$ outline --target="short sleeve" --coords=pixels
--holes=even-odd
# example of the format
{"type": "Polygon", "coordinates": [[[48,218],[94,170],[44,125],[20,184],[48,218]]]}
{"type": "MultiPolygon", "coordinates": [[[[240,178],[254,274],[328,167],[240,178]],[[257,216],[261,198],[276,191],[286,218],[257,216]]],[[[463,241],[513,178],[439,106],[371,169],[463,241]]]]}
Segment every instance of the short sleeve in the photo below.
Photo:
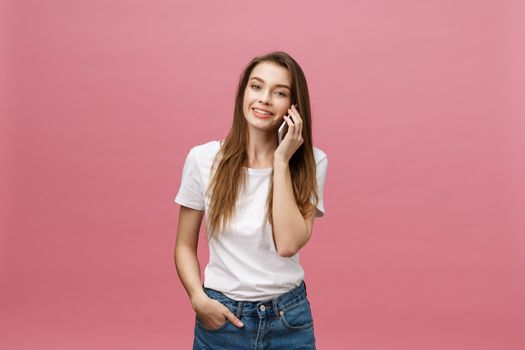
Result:
{"type": "Polygon", "coordinates": [[[175,198],[174,202],[187,207],[198,210],[205,210],[202,187],[202,179],[199,171],[198,160],[195,148],[192,148],[188,153],[185,162],[182,173],[180,188],[175,198]]]}
{"type": "MultiPolygon", "coordinates": [[[[317,184],[318,198],[317,211],[314,217],[320,217],[324,216],[325,212],[324,203],[324,194],[323,196],[324,186],[325,182],[327,173],[328,161],[327,156],[323,155],[321,159],[316,162],[316,176],[317,184]]],[[[313,195],[311,198],[312,205],[313,203],[313,195]]]]}

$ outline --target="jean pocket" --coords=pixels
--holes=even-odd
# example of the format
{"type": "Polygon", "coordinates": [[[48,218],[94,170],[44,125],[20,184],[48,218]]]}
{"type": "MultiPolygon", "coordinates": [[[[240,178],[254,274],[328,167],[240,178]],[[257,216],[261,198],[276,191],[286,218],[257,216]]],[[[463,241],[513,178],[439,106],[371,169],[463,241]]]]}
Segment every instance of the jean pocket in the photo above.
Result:
{"type": "Polygon", "coordinates": [[[280,311],[280,318],[286,328],[292,330],[299,330],[306,329],[313,326],[313,319],[309,302],[306,298],[286,309],[280,311]]]}
{"type": "Polygon", "coordinates": [[[217,300],[218,301],[222,304],[224,305],[228,303],[227,299],[228,299],[223,293],[216,291],[208,290],[204,289],[205,294],[211,299],[217,300]]]}
{"type": "Polygon", "coordinates": [[[198,315],[196,315],[196,323],[199,328],[207,332],[217,332],[223,330],[231,323],[227,318],[224,323],[217,328],[210,328],[203,323],[200,319],[198,315]]]}

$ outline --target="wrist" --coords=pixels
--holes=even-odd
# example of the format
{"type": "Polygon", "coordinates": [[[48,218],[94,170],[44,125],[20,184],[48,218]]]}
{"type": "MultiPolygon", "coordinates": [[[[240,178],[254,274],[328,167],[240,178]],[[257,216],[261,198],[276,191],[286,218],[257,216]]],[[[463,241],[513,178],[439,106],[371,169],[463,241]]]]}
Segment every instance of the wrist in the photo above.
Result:
{"type": "Polygon", "coordinates": [[[289,163],[289,162],[281,158],[274,158],[274,160],[273,164],[274,168],[284,168],[288,167],[289,163]]]}
{"type": "Polygon", "coordinates": [[[190,298],[191,304],[193,309],[196,310],[197,306],[201,303],[209,297],[203,292],[205,291],[199,291],[194,294],[190,296],[190,298]]]}

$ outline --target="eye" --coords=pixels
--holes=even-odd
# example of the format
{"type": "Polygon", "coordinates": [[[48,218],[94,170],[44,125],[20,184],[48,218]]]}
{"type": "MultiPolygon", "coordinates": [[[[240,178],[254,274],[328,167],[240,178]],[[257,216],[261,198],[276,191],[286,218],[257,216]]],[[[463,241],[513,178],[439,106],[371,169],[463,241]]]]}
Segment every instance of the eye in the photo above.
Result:
{"type": "MultiPolygon", "coordinates": [[[[260,86],[256,84],[252,84],[251,86],[250,84],[250,87],[256,89],[260,88],[260,86]]],[[[280,96],[284,97],[288,96],[284,93],[282,92],[278,92],[276,93],[280,94],[280,96]]]]}

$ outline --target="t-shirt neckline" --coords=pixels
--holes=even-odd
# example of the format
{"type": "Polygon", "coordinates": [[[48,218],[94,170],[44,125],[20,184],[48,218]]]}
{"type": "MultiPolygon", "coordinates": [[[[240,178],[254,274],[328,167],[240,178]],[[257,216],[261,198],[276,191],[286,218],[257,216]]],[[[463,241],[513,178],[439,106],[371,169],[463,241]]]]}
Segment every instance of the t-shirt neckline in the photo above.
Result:
{"type": "MultiPolygon", "coordinates": [[[[243,168],[247,169],[247,170],[249,174],[264,175],[271,174],[273,170],[273,167],[263,168],[252,168],[244,167],[243,165],[243,168]]],[[[217,144],[220,150],[222,140],[216,140],[217,144]]]]}

